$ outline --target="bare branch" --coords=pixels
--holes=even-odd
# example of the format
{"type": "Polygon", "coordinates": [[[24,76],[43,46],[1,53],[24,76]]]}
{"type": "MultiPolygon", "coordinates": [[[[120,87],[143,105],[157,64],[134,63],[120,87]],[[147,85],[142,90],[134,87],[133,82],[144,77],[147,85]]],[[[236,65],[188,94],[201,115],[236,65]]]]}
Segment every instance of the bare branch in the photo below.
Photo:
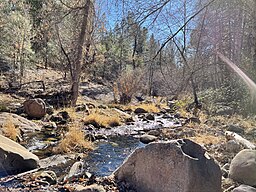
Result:
{"type": "Polygon", "coordinates": [[[183,30],[184,27],[194,18],[206,8],[216,0],[212,0],[200,9],[185,22],[177,31],[173,34],[162,44],[160,48],[157,52],[155,56],[154,55],[153,60],[155,59],[166,45],[169,41],[170,41],[182,30],[183,30]]]}

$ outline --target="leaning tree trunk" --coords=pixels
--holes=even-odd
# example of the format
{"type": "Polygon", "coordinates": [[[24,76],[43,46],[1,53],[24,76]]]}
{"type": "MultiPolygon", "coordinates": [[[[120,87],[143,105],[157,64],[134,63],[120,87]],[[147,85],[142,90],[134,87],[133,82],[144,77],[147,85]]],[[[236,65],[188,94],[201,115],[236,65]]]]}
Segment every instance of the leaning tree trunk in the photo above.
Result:
{"type": "Polygon", "coordinates": [[[76,55],[74,63],[73,71],[72,76],[72,86],[71,90],[72,94],[72,98],[71,105],[74,106],[75,106],[77,101],[78,95],[79,84],[80,80],[81,68],[83,57],[83,46],[86,38],[85,38],[88,26],[89,14],[90,9],[91,5],[91,0],[86,0],[86,2],[83,8],[83,17],[81,26],[81,30],[79,36],[77,40],[76,50],[76,55]]]}

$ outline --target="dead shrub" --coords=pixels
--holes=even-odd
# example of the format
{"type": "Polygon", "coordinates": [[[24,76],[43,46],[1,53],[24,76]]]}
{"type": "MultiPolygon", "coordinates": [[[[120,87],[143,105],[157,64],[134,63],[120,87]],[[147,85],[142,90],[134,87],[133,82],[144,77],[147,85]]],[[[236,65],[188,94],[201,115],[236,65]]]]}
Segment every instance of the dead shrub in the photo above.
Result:
{"type": "Polygon", "coordinates": [[[119,77],[116,83],[114,83],[113,89],[114,93],[114,97],[117,102],[118,99],[116,98],[119,98],[119,103],[123,104],[127,104],[131,102],[132,97],[141,87],[141,83],[142,77],[143,75],[141,71],[126,71],[119,77]]]}

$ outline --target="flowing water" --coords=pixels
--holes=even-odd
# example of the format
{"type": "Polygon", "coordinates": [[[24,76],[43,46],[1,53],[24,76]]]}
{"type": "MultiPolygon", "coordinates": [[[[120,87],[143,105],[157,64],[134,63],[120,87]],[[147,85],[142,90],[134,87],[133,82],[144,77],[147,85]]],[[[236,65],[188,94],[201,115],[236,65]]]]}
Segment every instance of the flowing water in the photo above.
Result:
{"type": "Polygon", "coordinates": [[[120,136],[118,137],[113,137],[108,139],[110,140],[106,141],[100,141],[97,145],[97,149],[88,154],[88,156],[84,159],[85,163],[86,170],[91,173],[95,174],[97,176],[107,176],[111,174],[118,166],[120,166],[127,156],[133,152],[136,148],[145,146],[139,140],[139,139],[129,136],[120,136]]]}

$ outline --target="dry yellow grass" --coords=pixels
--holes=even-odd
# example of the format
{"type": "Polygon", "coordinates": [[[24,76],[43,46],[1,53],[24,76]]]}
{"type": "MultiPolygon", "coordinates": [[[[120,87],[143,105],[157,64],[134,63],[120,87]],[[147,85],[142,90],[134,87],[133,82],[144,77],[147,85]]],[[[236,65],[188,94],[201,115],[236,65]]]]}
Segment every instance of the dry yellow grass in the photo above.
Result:
{"type": "Polygon", "coordinates": [[[20,131],[19,128],[16,128],[13,122],[11,117],[7,118],[7,119],[3,126],[3,132],[4,136],[5,136],[15,141],[17,141],[18,136],[20,135],[20,131]]]}
{"type": "Polygon", "coordinates": [[[102,127],[110,127],[117,126],[121,124],[121,120],[119,116],[120,115],[114,114],[106,114],[103,112],[102,112],[95,111],[88,115],[89,116],[84,117],[83,122],[86,124],[97,124],[102,127]]]}
{"type": "Polygon", "coordinates": [[[1,103],[8,103],[12,101],[13,101],[13,99],[10,95],[6,94],[0,93],[0,99],[1,103]]]}
{"type": "Polygon", "coordinates": [[[160,108],[155,105],[157,104],[153,103],[141,103],[143,104],[136,105],[124,106],[123,108],[127,110],[131,110],[133,111],[137,108],[141,108],[150,113],[156,113],[160,112],[160,108]]]}
{"type": "Polygon", "coordinates": [[[188,138],[195,142],[200,144],[204,144],[206,145],[211,144],[215,144],[219,143],[226,138],[222,137],[219,137],[211,135],[203,134],[198,135],[200,134],[196,135],[197,136],[193,137],[188,138]]]}
{"type": "Polygon", "coordinates": [[[68,132],[65,136],[60,142],[56,149],[56,152],[61,153],[80,152],[84,152],[82,151],[90,149],[89,150],[93,149],[93,146],[91,142],[85,139],[85,135],[83,131],[81,129],[82,125],[78,123],[76,123],[69,127],[69,131],[68,132]]]}
{"type": "Polygon", "coordinates": [[[81,115],[79,116],[80,115],[76,112],[74,107],[68,107],[70,108],[65,108],[61,111],[65,111],[68,112],[68,113],[70,117],[72,122],[73,121],[78,120],[80,118],[81,120],[82,116],[81,115]]]}

